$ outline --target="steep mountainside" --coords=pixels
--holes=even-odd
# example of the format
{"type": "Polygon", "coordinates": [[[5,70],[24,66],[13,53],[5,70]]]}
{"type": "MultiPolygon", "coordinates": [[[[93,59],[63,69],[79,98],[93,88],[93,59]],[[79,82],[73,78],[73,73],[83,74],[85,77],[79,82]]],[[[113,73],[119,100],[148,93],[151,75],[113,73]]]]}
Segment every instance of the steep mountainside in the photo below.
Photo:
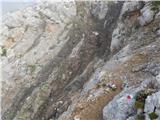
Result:
{"type": "Polygon", "coordinates": [[[3,19],[0,34],[2,79],[2,101],[2,120],[145,120],[160,119],[160,11],[160,1],[149,2],[139,1],[132,2],[124,1],[92,1],[78,2],[73,1],[67,2],[53,2],[47,1],[38,3],[37,6],[29,7],[23,10],[8,14],[3,19]]]}

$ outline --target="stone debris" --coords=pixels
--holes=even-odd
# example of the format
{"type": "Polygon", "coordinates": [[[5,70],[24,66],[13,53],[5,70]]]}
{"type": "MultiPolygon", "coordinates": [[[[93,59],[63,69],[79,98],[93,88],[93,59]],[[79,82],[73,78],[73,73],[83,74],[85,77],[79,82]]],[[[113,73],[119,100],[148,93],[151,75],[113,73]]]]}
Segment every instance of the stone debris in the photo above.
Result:
{"type": "Polygon", "coordinates": [[[128,83],[124,82],[121,86],[121,88],[122,90],[129,87],[128,83]]]}
{"type": "Polygon", "coordinates": [[[95,31],[91,32],[96,36],[100,35],[99,34],[99,33],[95,31]]]}
{"type": "Polygon", "coordinates": [[[126,119],[129,114],[134,113],[134,109],[133,105],[135,100],[133,99],[132,99],[135,93],[130,93],[132,94],[128,95],[127,91],[126,94],[124,93],[120,95],[115,97],[109,104],[104,107],[103,112],[103,119],[106,120],[111,120],[115,119],[122,120],[126,119]]]}
{"type": "Polygon", "coordinates": [[[117,88],[116,85],[111,82],[109,84],[108,82],[106,86],[111,89],[114,90],[118,89],[117,88]]]}
{"type": "Polygon", "coordinates": [[[160,30],[159,28],[156,32],[157,36],[159,36],[160,38],[160,30]]]}

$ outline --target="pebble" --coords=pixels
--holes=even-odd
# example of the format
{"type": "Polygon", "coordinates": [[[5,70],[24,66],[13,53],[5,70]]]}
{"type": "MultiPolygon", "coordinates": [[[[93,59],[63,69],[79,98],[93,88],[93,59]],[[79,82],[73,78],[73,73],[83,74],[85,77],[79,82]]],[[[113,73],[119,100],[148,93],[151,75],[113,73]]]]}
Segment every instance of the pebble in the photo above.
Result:
{"type": "Polygon", "coordinates": [[[63,101],[60,101],[57,103],[62,104],[63,104],[63,101]]]}
{"type": "Polygon", "coordinates": [[[157,35],[160,36],[160,30],[159,28],[156,32],[157,35]]]}
{"type": "Polygon", "coordinates": [[[80,118],[77,114],[74,118],[74,120],[80,120],[80,118]]]}
{"type": "Polygon", "coordinates": [[[103,92],[107,93],[111,90],[108,88],[107,88],[103,90],[105,91],[103,92]]]}
{"type": "Polygon", "coordinates": [[[100,34],[99,33],[95,31],[91,32],[96,36],[100,34]]]}

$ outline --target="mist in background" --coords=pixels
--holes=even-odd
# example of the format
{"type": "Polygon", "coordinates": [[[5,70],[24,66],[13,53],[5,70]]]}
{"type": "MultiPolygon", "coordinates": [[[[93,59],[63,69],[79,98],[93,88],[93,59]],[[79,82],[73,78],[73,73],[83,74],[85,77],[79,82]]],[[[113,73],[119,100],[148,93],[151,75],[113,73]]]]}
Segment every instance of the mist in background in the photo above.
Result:
{"type": "Polygon", "coordinates": [[[9,12],[12,12],[23,9],[29,6],[35,5],[37,2],[36,0],[0,0],[0,5],[1,15],[4,15],[9,12]]]}

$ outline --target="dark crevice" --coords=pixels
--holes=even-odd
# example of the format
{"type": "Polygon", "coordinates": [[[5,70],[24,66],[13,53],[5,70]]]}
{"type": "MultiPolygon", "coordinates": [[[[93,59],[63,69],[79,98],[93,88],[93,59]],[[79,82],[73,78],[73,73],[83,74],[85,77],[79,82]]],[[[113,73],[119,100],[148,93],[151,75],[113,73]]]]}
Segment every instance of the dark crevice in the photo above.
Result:
{"type": "Polygon", "coordinates": [[[75,77],[80,75],[86,68],[86,67],[93,58],[97,56],[99,57],[103,57],[104,55],[105,54],[109,55],[109,50],[111,39],[111,35],[115,26],[121,10],[121,8],[123,4],[121,1],[120,3],[113,6],[111,8],[106,16],[106,17],[111,15],[110,13],[112,10],[113,9],[117,9],[113,12],[115,12],[114,16],[112,17],[113,19],[107,23],[105,28],[103,28],[105,20],[101,21],[93,21],[95,22],[95,26],[92,26],[92,28],[90,28],[90,32],[86,32],[88,33],[88,37],[85,38],[86,44],[82,45],[81,49],[78,56],[81,58],[80,63],[79,61],[80,66],[78,70],[76,71],[72,70],[72,68],[71,67],[72,74],[65,82],[61,83],[62,82],[61,79],[62,73],[64,73],[69,70],[67,69],[69,68],[65,66],[69,66],[71,65],[66,65],[66,63],[70,63],[69,61],[64,63],[60,69],[59,75],[57,77],[55,81],[59,81],[58,80],[61,82],[55,83],[59,86],[57,90],[53,90],[50,95],[51,96],[49,97],[54,99],[54,101],[50,101],[49,99],[43,104],[39,110],[39,114],[35,115],[34,119],[42,120],[40,118],[49,119],[53,117],[52,111],[49,115],[49,111],[46,111],[46,109],[51,108],[49,109],[50,111],[54,109],[49,106],[53,106],[61,97],[67,98],[65,100],[65,102],[68,97],[69,99],[68,93],[74,92],[74,91],[82,88],[84,83],[86,82],[81,79],[88,80],[91,74],[88,75],[88,77],[84,76],[80,77],[76,79],[75,77]],[[99,36],[98,37],[93,35],[92,32],[92,30],[98,31],[99,32],[99,36]],[[108,52],[106,53],[106,52],[108,48],[108,52]],[[61,70],[62,68],[63,70],[62,72],[61,70]],[[64,87],[67,86],[69,87],[64,87]],[[117,8],[118,6],[118,10],[117,8]]]}
{"type": "MultiPolygon", "coordinates": [[[[31,95],[35,88],[39,87],[40,85],[48,79],[50,74],[58,67],[58,74],[54,77],[52,81],[51,86],[57,85],[58,86],[56,90],[53,87],[48,98],[39,108],[37,112],[33,116],[32,120],[47,120],[54,117],[57,117],[65,111],[71,103],[69,93],[71,93],[79,90],[83,87],[84,83],[88,80],[92,73],[94,64],[90,68],[84,75],[83,73],[84,71],[90,63],[96,57],[102,58],[106,58],[110,55],[110,50],[109,50],[111,42],[112,37],[112,33],[117,23],[118,18],[123,4],[123,2],[119,2],[110,6],[106,15],[105,19],[101,20],[96,19],[92,15],[91,19],[88,14],[85,18],[90,19],[87,21],[92,21],[92,25],[87,25],[81,18],[78,22],[82,22],[88,26],[81,26],[77,23],[77,27],[71,28],[71,29],[68,35],[69,39],[68,41],[63,47],[56,57],[46,64],[38,74],[36,78],[36,83],[29,88],[23,88],[17,95],[12,105],[2,116],[2,120],[10,120],[14,119],[14,118],[25,102],[26,98],[31,95]],[[69,56],[75,46],[79,43],[83,36],[85,33],[84,44],[80,47],[80,51],[77,54],[78,58],[70,58],[69,56]],[[55,105],[60,99],[66,102],[60,106],[61,111],[59,115],[57,115],[57,110],[55,105]],[[62,74],[69,76],[63,82],[62,78],[62,74]],[[93,34],[93,31],[96,31],[100,34],[97,36],[93,34]]],[[[35,41],[30,50],[38,44],[37,39],[39,42],[39,36],[35,41]]]]}

